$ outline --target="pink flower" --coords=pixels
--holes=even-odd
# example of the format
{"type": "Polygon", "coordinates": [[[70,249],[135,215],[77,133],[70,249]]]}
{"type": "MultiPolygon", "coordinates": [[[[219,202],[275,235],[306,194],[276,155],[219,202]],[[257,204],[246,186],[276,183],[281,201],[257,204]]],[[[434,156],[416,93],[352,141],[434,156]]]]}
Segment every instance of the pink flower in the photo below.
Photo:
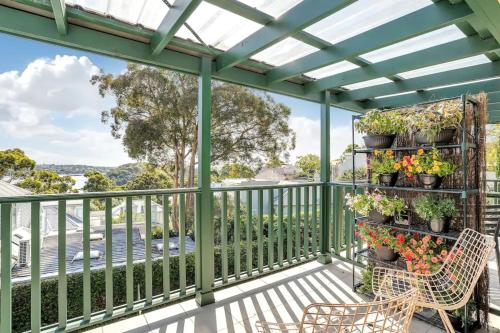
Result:
{"type": "Polygon", "coordinates": [[[379,194],[377,194],[374,199],[377,203],[378,202],[382,199],[382,196],[379,194]]]}

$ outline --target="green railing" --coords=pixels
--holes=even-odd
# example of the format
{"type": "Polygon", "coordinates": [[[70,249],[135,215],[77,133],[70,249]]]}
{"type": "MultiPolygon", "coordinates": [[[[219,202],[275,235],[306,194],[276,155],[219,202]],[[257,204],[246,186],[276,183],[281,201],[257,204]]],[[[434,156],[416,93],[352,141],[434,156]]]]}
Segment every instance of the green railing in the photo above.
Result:
{"type": "Polygon", "coordinates": [[[201,194],[198,188],[142,191],[40,195],[0,198],[1,239],[0,304],[0,332],[42,331],[73,330],[186,297],[191,297],[201,290],[202,279],[211,279],[213,290],[319,258],[324,240],[333,255],[349,261],[353,244],[350,212],[344,208],[344,195],[352,189],[350,184],[295,183],[283,185],[211,188],[214,231],[211,241],[214,253],[213,275],[201,256],[203,243],[195,240],[204,238],[195,230],[201,218],[201,194]],[[11,260],[13,215],[17,205],[28,205],[31,228],[31,253],[30,282],[13,282],[11,260]],[[41,263],[41,228],[44,208],[50,204],[57,208],[57,232],[57,255],[54,259],[52,276],[44,274],[41,263]],[[75,232],[82,237],[78,249],[84,253],[79,270],[73,270],[74,239],[66,229],[67,212],[76,205],[82,208],[82,229],[75,232]],[[98,266],[90,254],[97,244],[90,237],[95,231],[103,231],[101,262],[98,266]],[[328,196],[327,229],[322,229],[322,196],[328,196]],[[174,255],[170,250],[170,234],[178,231],[178,249],[174,255]],[[95,226],[94,213],[103,215],[102,225],[95,226]],[[134,204],[143,202],[144,212],[134,212],[134,204]],[[155,237],[157,225],[163,229],[162,237],[155,237]],[[113,233],[118,227],[124,232],[120,239],[113,233]],[[186,252],[186,243],[194,244],[191,252],[186,252]],[[137,228],[141,236],[140,247],[137,246],[137,228]],[[328,237],[322,238],[322,230],[328,230],[328,237]],[[163,251],[158,252],[157,244],[163,244],[163,251]],[[119,216],[115,210],[118,206],[122,207],[119,216]],[[153,213],[152,206],[162,208],[153,213]]]}

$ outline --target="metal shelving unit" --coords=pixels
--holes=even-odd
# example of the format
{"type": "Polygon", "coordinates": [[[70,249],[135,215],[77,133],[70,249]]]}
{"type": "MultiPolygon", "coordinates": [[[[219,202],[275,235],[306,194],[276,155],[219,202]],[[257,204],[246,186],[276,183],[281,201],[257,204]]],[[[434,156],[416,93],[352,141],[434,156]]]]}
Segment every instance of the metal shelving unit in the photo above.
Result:
{"type": "MultiPolygon", "coordinates": [[[[353,170],[352,189],[353,194],[361,189],[378,189],[386,191],[397,191],[431,193],[436,193],[454,195],[459,195],[462,201],[462,208],[463,228],[467,227],[468,223],[467,219],[468,215],[468,199],[472,196],[476,196],[476,209],[479,209],[479,176],[477,171],[475,174],[475,180],[474,184],[478,187],[468,188],[468,175],[469,161],[467,157],[469,151],[477,149],[478,138],[477,101],[471,97],[466,95],[463,95],[452,98],[442,99],[437,101],[418,104],[423,105],[461,98],[462,115],[463,114],[461,144],[437,145],[434,147],[441,150],[448,149],[454,149],[457,153],[461,153],[462,159],[461,170],[463,174],[463,188],[449,188],[427,189],[417,187],[389,186],[382,186],[374,184],[357,184],[355,176],[356,162],[355,154],[365,154],[368,156],[376,150],[370,148],[353,149],[352,170],[353,170]],[[467,103],[471,103],[473,112],[472,121],[473,134],[467,131],[468,127],[466,109],[467,103]],[[468,142],[471,137],[473,142],[468,142]]],[[[393,262],[381,261],[372,254],[370,249],[362,249],[359,243],[355,247],[355,234],[356,224],[360,221],[380,226],[389,226],[403,232],[412,233],[418,233],[435,237],[439,236],[449,240],[456,240],[460,232],[452,231],[445,233],[437,233],[430,231],[427,227],[415,225],[404,226],[393,223],[389,224],[384,224],[373,222],[366,217],[358,216],[353,213],[352,228],[351,226],[353,243],[352,250],[353,265],[352,266],[352,277],[353,289],[355,290],[359,287],[360,283],[356,283],[355,270],[356,262],[362,258],[376,264],[393,267],[400,269],[402,268],[393,262]]],[[[429,150],[433,146],[409,146],[405,147],[400,147],[381,149],[377,150],[412,151],[420,149],[429,150]]],[[[431,324],[442,328],[441,322],[433,317],[429,318],[416,314],[416,317],[431,324]]],[[[353,115],[352,120],[352,143],[354,148],[355,135],[354,124],[357,119],[361,119],[363,115],[353,115]]],[[[476,219],[475,228],[479,229],[479,211],[476,211],[475,217],[476,219]]],[[[479,160],[476,155],[474,168],[479,171],[479,160]]],[[[466,326],[463,333],[467,333],[468,330],[466,326]]],[[[465,308],[465,312],[467,317],[467,308],[465,308]]]]}

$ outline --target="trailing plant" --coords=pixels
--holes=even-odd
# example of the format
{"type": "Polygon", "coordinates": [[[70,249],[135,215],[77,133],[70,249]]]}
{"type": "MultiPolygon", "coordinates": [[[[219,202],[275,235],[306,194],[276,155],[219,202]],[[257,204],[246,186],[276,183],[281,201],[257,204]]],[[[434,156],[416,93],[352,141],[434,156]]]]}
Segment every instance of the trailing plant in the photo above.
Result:
{"type": "Polygon", "coordinates": [[[446,218],[454,218],[457,214],[457,210],[455,205],[455,201],[451,198],[444,198],[434,195],[427,195],[423,196],[419,196],[415,201],[415,211],[418,216],[425,220],[439,219],[446,218]]]}
{"type": "Polygon", "coordinates": [[[386,216],[394,216],[404,211],[406,207],[404,200],[396,196],[390,197],[378,190],[376,190],[371,193],[367,192],[363,194],[357,194],[353,196],[349,192],[345,197],[347,205],[351,211],[356,211],[363,215],[367,216],[370,211],[374,210],[386,216]]]}
{"type": "Polygon", "coordinates": [[[453,174],[458,167],[452,161],[444,160],[440,152],[436,148],[432,148],[427,154],[423,149],[418,149],[417,154],[404,156],[402,160],[402,166],[407,177],[412,179],[414,174],[428,174],[435,175],[442,177],[453,174]]]}
{"type": "Polygon", "coordinates": [[[400,112],[392,111],[384,112],[376,110],[371,110],[366,113],[365,116],[355,123],[355,128],[360,132],[365,133],[369,135],[384,135],[403,134],[405,131],[405,122],[400,112]]]}
{"type": "Polygon", "coordinates": [[[400,247],[406,242],[406,238],[402,233],[397,233],[395,229],[389,227],[385,227],[373,226],[366,223],[361,222],[357,224],[357,230],[355,235],[368,245],[371,249],[379,249],[383,246],[389,247],[389,248],[394,250],[399,251],[400,247]]]}
{"type": "Polygon", "coordinates": [[[460,104],[456,101],[444,101],[427,105],[425,107],[416,109],[409,113],[405,118],[412,131],[419,132],[427,138],[430,142],[444,129],[454,129],[460,126],[463,116],[460,104]]]}

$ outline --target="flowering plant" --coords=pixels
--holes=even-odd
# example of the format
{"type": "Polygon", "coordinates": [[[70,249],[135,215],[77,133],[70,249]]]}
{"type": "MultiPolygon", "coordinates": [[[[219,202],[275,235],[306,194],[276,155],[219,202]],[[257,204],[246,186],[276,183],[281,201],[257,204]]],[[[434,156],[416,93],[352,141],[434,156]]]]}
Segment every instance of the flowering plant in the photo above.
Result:
{"type": "Polygon", "coordinates": [[[415,201],[415,211],[417,215],[423,219],[428,220],[446,218],[451,218],[456,216],[457,212],[455,202],[452,198],[441,198],[437,196],[431,195],[424,196],[419,196],[415,201]]]}
{"type": "Polygon", "coordinates": [[[405,259],[408,271],[427,275],[435,272],[438,270],[449,255],[446,245],[441,237],[438,237],[435,241],[428,235],[421,238],[419,235],[414,235],[407,240],[407,241],[404,245],[400,247],[399,251],[403,257],[405,259]]]}
{"type": "Polygon", "coordinates": [[[360,238],[363,242],[367,243],[368,246],[374,249],[379,249],[383,246],[386,246],[394,250],[398,251],[405,242],[407,238],[402,234],[397,232],[393,229],[389,227],[375,227],[365,223],[361,222],[357,224],[356,237],[360,238]]]}
{"type": "Polygon", "coordinates": [[[374,151],[374,156],[371,160],[371,168],[374,174],[395,173],[399,171],[401,167],[401,163],[394,158],[394,152],[390,149],[385,151],[377,150],[374,151]]]}
{"type": "Polygon", "coordinates": [[[364,194],[357,194],[353,196],[349,193],[346,196],[346,203],[350,210],[358,212],[363,215],[367,216],[371,210],[375,210],[386,216],[394,216],[402,212],[406,208],[404,200],[396,196],[390,197],[386,195],[378,190],[376,190],[371,193],[367,192],[364,194]]]}
{"type": "Polygon", "coordinates": [[[365,116],[355,123],[355,128],[360,132],[365,133],[369,135],[385,135],[400,134],[404,133],[405,129],[405,123],[403,118],[400,112],[392,111],[387,112],[383,112],[376,110],[371,110],[366,113],[365,116]]]}
{"type": "Polygon", "coordinates": [[[455,128],[459,127],[463,117],[460,105],[457,101],[444,101],[437,103],[429,104],[424,108],[418,109],[412,112],[406,119],[408,122],[409,126],[413,131],[417,132],[417,131],[424,135],[429,140],[434,139],[439,133],[443,129],[455,128]]]}
{"type": "Polygon", "coordinates": [[[416,155],[404,156],[402,160],[402,166],[407,177],[412,179],[414,174],[430,174],[442,177],[452,174],[456,169],[456,165],[451,161],[444,160],[439,152],[436,148],[432,148],[429,152],[425,153],[423,149],[419,149],[416,155]]]}

